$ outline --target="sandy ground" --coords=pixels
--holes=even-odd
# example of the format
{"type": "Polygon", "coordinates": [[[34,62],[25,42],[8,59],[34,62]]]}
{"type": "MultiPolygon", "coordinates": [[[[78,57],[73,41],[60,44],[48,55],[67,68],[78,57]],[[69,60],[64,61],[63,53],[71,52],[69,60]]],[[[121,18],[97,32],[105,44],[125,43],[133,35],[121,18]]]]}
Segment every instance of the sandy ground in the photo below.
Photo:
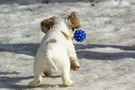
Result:
{"type": "Polygon", "coordinates": [[[86,2],[79,2],[77,3],[57,3],[43,4],[37,3],[28,5],[8,4],[4,5],[0,5],[0,89],[2,90],[7,89],[12,90],[10,89],[23,90],[57,90],[135,90],[135,17],[134,19],[135,13],[135,3],[133,2],[122,4],[118,6],[117,2],[113,3],[107,2],[101,2],[92,7],[90,3],[86,2]],[[75,83],[75,87],[63,87],[61,77],[57,76],[45,77],[43,74],[43,81],[41,85],[37,88],[29,88],[28,83],[33,80],[34,75],[33,74],[33,65],[34,57],[39,46],[40,41],[44,35],[40,29],[40,22],[44,19],[50,17],[54,15],[57,16],[64,13],[69,13],[73,11],[76,11],[82,25],[82,29],[86,31],[87,35],[87,39],[84,42],[80,43],[73,41],[74,43],[81,67],[78,71],[71,71],[71,77],[75,83]]]}

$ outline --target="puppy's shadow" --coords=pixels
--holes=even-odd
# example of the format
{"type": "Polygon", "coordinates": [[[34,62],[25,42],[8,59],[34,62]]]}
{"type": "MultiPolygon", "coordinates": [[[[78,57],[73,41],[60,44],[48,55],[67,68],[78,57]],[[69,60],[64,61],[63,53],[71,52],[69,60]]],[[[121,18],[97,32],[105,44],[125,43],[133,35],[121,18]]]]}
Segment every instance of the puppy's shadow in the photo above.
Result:
{"type": "Polygon", "coordinates": [[[60,72],[52,72],[52,74],[48,76],[47,76],[43,74],[43,77],[52,78],[60,78],[62,75],[62,71],[58,71],[60,72]]]}
{"type": "Polygon", "coordinates": [[[47,78],[45,77],[50,78],[60,78],[62,76],[44,76],[46,75],[42,76],[44,77],[47,78]]]}
{"type": "Polygon", "coordinates": [[[62,84],[42,84],[38,87],[43,88],[49,88],[52,87],[50,88],[58,87],[62,88],[66,87],[62,84]]]}

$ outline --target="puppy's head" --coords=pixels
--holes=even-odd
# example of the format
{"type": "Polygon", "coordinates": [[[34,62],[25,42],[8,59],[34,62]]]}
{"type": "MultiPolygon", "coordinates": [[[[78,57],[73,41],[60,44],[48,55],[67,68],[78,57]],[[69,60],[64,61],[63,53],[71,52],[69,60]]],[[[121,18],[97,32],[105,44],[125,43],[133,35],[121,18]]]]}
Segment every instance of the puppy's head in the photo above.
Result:
{"type": "Polygon", "coordinates": [[[73,37],[73,36],[75,29],[77,29],[81,27],[81,25],[77,17],[77,16],[76,12],[72,12],[67,18],[67,19],[70,23],[69,22],[69,26],[71,29],[70,33],[70,37],[74,38],[73,37]]]}
{"type": "Polygon", "coordinates": [[[44,19],[41,23],[41,28],[42,32],[46,33],[53,27],[56,17],[54,16],[48,19],[44,19]]]}

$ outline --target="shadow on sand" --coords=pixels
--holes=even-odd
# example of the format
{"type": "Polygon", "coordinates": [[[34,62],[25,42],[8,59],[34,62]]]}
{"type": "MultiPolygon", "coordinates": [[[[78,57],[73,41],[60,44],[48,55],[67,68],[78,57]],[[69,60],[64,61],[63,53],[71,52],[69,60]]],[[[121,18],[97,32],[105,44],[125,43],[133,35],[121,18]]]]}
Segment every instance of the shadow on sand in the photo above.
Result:
{"type": "MultiPolygon", "coordinates": [[[[15,72],[10,72],[12,73],[8,72],[0,72],[0,89],[5,88],[5,89],[18,90],[24,90],[31,89],[31,90],[34,88],[29,87],[27,82],[26,81],[25,85],[19,85],[18,83],[23,80],[24,81],[29,79],[33,79],[34,77],[35,76],[30,76],[24,77],[20,76],[22,77],[17,76],[21,73],[15,72]],[[10,75],[8,74],[12,75],[10,74],[14,75],[16,75],[11,77],[5,75],[10,75]]],[[[52,87],[52,88],[57,86],[62,88],[66,87],[62,84],[42,84],[38,87],[43,88],[48,88],[52,87]]],[[[48,78],[58,78],[61,76],[51,76],[49,77],[45,77],[48,78]]]]}
{"type": "Polygon", "coordinates": [[[85,0],[52,0],[54,1],[50,0],[0,0],[0,5],[7,4],[11,5],[12,4],[26,5],[31,4],[40,3],[44,4],[53,3],[57,3],[55,2],[60,3],[69,3],[82,2],[87,2],[90,0],[85,1],[87,0],[83,1],[85,0]]]}
{"type": "Polygon", "coordinates": [[[0,72],[0,90],[1,88],[12,89],[16,90],[14,89],[19,90],[30,88],[27,86],[29,85],[18,85],[17,83],[23,80],[31,79],[35,78],[33,76],[23,77],[15,77],[11,76],[13,77],[5,76],[10,74],[11,75],[12,74],[13,76],[13,74],[17,76],[17,75],[21,74],[17,72],[10,72],[12,73],[6,72],[0,72]],[[2,76],[1,77],[1,75],[2,75],[2,76]]]}
{"type": "Polygon", "coordinates": [[[25,54],[33,56],[35,56],[38,48],[40,46],[39,43],[31,43],[29,44],[0,44],[0,52],[11,52],[16,53],[25,54]]]}
{"type": "MultiPolygon", "coordinates": [[[[107,45],[91,44],[87,45],[75,44],[75,48],[77,52],[78,58],[80,59],[84,58],[85,59],[102,60],[117,60],[127,58],[135,58],[135,47],[133,46],[127,46],[111,45],[107,45]],[[123,51],[121,52],[114,52],[112,53],[113,52],[106,53],[99,51],[87,51],[84,49],[99,48],[106,48],[108,47],[117,49],[121,49],[123,51]]],[[[2,88],[11,89],[15,89],[17,88],[19,90],[31,88],[27,86],[29,85],[18,85],[17,83],[23,80],[31,79],[35,78],[32,76],[24,77],[20,76],[22,77],[9,77],[6,75],[11,75],[13,74],[17,76],[21,73],[15,72],[0,72],[0,89],[2,88]],[[7,86],[8,83],[8,88],[7,86]]],[[[10,52],[14,53],[23,54],[34,56],[35,56],[37,50],[39,46],[39,43],[34,44],[32,43],[30,44],[0,44],[0,52],[10,52]]],[[[40,88],[55,87],[57,86],[63,88],[61,87],[65,87],[61,84],[56,84],[58,85],[52,84],[47,84],[43,85],[40,85],[40,88]]],[[[57,76],[56,78],[58,78],[57,76]]]]}
{"type": "Polygon", "coordinates": [[[135,46],[126,46],[112,45],[106,45],[92,44],[84,45],[76,44],[75,46],[76,50],[80,50],[79,49],[82,51],[77,51],[78,58],[80,59],[85,58],[86,59],[101,60],[117,60],[127,58],[135,58],[135,52],[132,51],[135,51],[135,46]],[[111,48],[123,50],[122,52],[117,52],[111,53],[113,52],[106,53],[102,52],[98,51],[100,52],[94,51],[96,52],[92,51],[88,51],[82,50],[80,49],[84,49],[99,48],[109,48],[107,47],[111,48]]]}
{"type": "MultiPolygon", "coordinates": [[[[125,58],[135,58],[135,52],[132,51],[135,51],[135,46],[127,46],[111,45],[105,45],[93,44],[83,45],[79,44],[75,44],[75,48],[77,51],[78,58],[80,59],[84,58],[86,59],[103,60],[117,60],[125,58]],[[109,47],[111,48],[123,50],[122,52],[113,52],[115,53],[110,52],[108,53],[97,51],[93,52],[95,51],[86,51],[82,49],[100,48],[106,48],[109,47]],[[78,51],[79,49],[82,51],[78,51]]],[[[0,52],[10,52],[24,54],[28,55],[35,56],[38,48],[39,47],[39,43],[32,43],[28,44],[0,44],[0,52]]]]}

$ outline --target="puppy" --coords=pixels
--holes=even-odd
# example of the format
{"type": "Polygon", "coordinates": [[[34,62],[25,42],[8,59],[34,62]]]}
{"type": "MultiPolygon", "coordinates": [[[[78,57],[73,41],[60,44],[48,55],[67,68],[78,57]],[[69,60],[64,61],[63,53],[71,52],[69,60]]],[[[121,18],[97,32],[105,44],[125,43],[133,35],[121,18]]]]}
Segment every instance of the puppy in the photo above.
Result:
{"type": "MultiPolygon", "coordinates": [[[[45,33],[46,34],[53,26],[56,18],[56,16],[52,16],[51,18],[45,19],[41,22],[40,26],[43,33],[45,33]]],[[[74,31],[74,28],[78,28],[81,27],[81,25],[79,25],[80,23],[79,23],[79,20],[77,19],[76,13],[74,12],[74,15],[70,16],[69,17],[67,15],[63,14],[64,16],[68,17],[68,19],[70,19],[73,24],[72,30],[74,31]],[[75,18],[72,20],[72,18],[75,18]],[[75,20],[73,21],[73,20],[75,20]],[[71,18],[71,19],[70,18],[71,18]]],[[[75,70],[75,67],[74,67],[74,62],[70,62],[71,63],[71,70],[75,70]]],[[[49,76],[45,73],[44,74],[47,76],[49,76]]]]}
{"type": "Polygon", "coordinates": [[[80,65],[77,58],[73,43],[72,42],[73,34],[75,30],[76,29],[81,27],[81,26],[75,12],[73,12],[69,15],[59,17],[61,18],[56,18],[55,22],[54,23],[53,27],[50,28],[52,29],[46,29],[47,31],[46,35],[43,38],[40,44],[40,46],[37,52],[34,63],[34,74],[35,76],[33,81],[28,84],[32,87],[36,87],[39,86],[42,80],[42,75],[41,77],[42,72],[44,72],[46,76],[52,75],[51,74],[51,70],[53,69],[57,71],[62,70],[62,80],[64,85],[67,86],[73,86],[74,84],[72,80],[70,78],[70,66],[71,68],[71,69],[76,70],[80,67],[80,65]]]}

